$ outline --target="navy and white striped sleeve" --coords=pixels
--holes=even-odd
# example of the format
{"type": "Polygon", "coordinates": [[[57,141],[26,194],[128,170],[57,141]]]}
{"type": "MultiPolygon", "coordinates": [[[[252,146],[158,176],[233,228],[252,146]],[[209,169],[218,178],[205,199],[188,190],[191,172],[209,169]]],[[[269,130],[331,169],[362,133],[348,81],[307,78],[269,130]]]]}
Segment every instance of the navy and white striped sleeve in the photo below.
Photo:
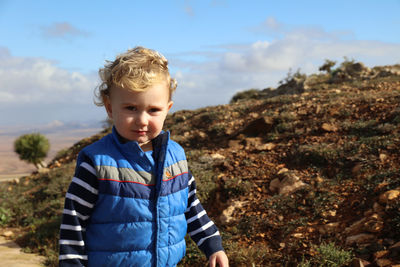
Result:
{"type": "Polygon", "coordinates": [[[223,250],[221,237],[219,232],[215,224],[211,221],[203,207],[197,197],[196,192],[196,184],[193,176],[190,175],[189,185],[188,206],[185,214],[188,227],[188,233],[192,239],[208,258],[215,252],[223,250]]]}
{"type": "Polygon", "coordinates": [[[60,237],[59,244],[60,248],[59,255],[59,267],[76,266],[87,266],[87,255],[85,249],[85,229],[93,208],[98,196],[98,182],[96,172],[92,165],[91,161],[87,158],[83,158],[83,160],[77,168],[74,176],[66,194],[64,207],[60,229],[60,237]]]}

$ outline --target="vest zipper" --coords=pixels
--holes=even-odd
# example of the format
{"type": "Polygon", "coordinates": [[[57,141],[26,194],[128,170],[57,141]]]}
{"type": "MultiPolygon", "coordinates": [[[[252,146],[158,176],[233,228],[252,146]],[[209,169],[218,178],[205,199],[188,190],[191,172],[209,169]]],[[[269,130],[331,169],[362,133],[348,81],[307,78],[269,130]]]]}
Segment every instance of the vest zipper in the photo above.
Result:
{"type": "Polygon", "coordinates": [[[158,249],[159,231],[160,227],[159,212],[158,202],[161,191],[163,174],[164,172],[164,167],[166,152],[167,144],[169,137],[169,133],[163,133],[158,136],[158,138],[154,139],[154,150],[155,166],[156,176],[155,193],[155,197],[154,201],[155,205],[156,227],[155,246],[154,244],[156,258],[155,262],[155,266],[159,267],[159,256],[158,249]]]}

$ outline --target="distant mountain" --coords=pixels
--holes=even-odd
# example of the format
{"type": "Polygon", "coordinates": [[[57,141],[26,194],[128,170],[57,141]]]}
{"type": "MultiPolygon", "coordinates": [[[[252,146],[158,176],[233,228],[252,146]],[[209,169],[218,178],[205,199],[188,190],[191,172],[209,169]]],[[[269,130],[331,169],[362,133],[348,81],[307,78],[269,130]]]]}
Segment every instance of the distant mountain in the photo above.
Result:
{"type": "Polygon", "coordinates": [[[17,136],[28,133],[39,132],[45,135],[48,134],[56,133],[60,132],[87,129],[94,129],[92,128],[98,129],[102,128],[102,122],[98,121],[82,122],[64,122],[56,120],[47,124],[39,125],[29,125],[31,124],[24,125],[4,127],[0,130],[0,135],[17,136]]]}

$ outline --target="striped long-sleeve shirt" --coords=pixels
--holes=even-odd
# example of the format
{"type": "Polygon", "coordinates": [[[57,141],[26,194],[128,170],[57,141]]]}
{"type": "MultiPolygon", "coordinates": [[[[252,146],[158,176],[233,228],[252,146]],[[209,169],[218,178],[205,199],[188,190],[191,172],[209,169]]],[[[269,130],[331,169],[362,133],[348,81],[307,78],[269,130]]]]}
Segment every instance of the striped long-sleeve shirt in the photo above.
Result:
{"type": "MultiPolygon", "coordinates": [[[[60,231],[60,238],[59,242],[60,248],[59,260],[60,266],[87,266],[87,253],[85,247],[85,231],[98,196],[98,182],[96,172],[89,158],[85,158],[77,168],[74,176],[66,194],[65,203],[60,231]]],[[[188,233],[197,245],[205,254],[208,257],[215,252],[222,250],[221,238],[217,228],[207,215],[196,195],[196,184],[193,176],[189,175],[190,179],[188,183],[189,190],[188,197],[188,206],[185,215],[188,227],[188,233]]]]}

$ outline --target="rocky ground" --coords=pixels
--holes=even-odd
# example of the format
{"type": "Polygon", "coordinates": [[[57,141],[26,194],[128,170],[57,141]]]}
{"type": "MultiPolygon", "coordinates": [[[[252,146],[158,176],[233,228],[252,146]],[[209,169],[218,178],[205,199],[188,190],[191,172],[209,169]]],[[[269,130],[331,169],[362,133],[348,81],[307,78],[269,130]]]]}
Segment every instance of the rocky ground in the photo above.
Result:
{"type": "MultiPolygon", "coordinates": [[[[392,266],[400,263],[400,212],[399,207],[400,179],[400,75],[400,66],[370,69],[359,63],[350,63],[337,70],[335,74],[289,77],[283,85],[275,90],[268,89],[248,95],[252,100],[239,100],[233,104],[199,110],[195,112],[177,112],[168,120],[173,136],[189,150],[199,146],[203,155],[198,160],[211,164],[217,186],[208,206],[217,215],[217,220],[238,244],[245,247],[262,247],[266,254],[255,261],[267,265],[287,263],[324,264],[313,260],[319,252],[319,244],[331,242],[352,253],[354,266],[392,266]]],[[[203,167],[197,173],[202,176],[203,167]]]]}
{"type": "MultiPolygon", "coordinates": [[[[224,244],[232,266],[397,266],[400,262],[400,65],[368,68],[362,64],[346,60],[337,69],[324,68],[324,72],[308,76],[299,73],[289,74],[276,89],[253,90],[237,94],[231,104],[176,112],[168,117],[165,128],[171,130],[172,138],[185,147],[191,169],[197,180],[199,197],[222,233],[224,244]]],[[[61,154],[50,165],[48,174],[35,174],[3,187],[2,198],[11,198],[14,193],[23,195],[27,202],[37,200],[37,211],[31,213],[0,204],[4,209],[21,219],[15,223],[28,230],[27,235],[17,238],[22,245],[39,247],[38,251],[53,259],[48,264],[54,263],[56,247],[56,234],[48,234],[49,229],[57,230],[63,197],[72,172],[76,153],[83,147],[104,135],[107,131],[83,140],[61,154]],[[38,220],[40,216],[49,216],[46,222],[38,220]],[[45,242],[53,245],[42,248],[45,242]]],[[[204,266],[204,259],[189,240],[187,256],[181,266],[204,266]]]]}

